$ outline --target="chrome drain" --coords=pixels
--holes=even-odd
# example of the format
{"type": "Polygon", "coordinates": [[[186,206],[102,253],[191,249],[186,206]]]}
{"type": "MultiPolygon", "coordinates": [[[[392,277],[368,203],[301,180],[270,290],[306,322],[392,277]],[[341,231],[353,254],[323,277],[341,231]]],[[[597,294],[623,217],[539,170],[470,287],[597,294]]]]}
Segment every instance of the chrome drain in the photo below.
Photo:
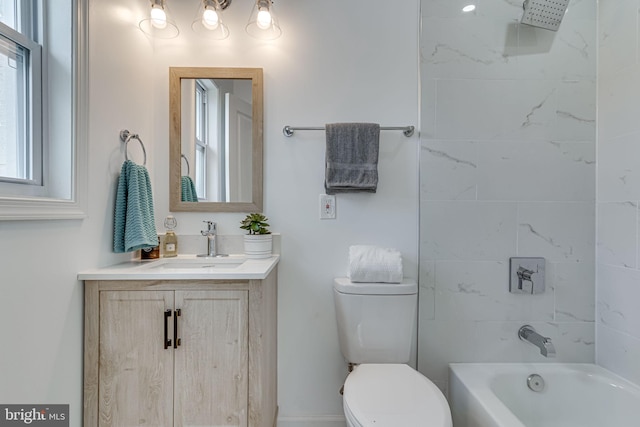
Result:
{"type": "Polygon", "coordinates": [[[540,392],[544,390],[545,386],[545,382],[543,378],[539,375],[537,374],[531,374],[527,379],[527,384],[528,388],[535,392],[540,392]]]}

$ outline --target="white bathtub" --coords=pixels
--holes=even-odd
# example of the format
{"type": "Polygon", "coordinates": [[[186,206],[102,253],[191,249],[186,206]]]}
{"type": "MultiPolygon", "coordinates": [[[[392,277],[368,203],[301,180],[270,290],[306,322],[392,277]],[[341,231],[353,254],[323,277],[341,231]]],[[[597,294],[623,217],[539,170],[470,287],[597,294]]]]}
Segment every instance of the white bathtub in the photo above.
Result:
{"type": "Polygon", "coordinates": [[[461,363],[449,365],[449,397],[454,427],[640,427],[640,388],[633,384],[598,366],[590,364],[472,364],[461,363]],[[527,384],[527,378],[532,374],[538,374],[544,379],[545,387],[541,392],[532,391],[527,384]]]}

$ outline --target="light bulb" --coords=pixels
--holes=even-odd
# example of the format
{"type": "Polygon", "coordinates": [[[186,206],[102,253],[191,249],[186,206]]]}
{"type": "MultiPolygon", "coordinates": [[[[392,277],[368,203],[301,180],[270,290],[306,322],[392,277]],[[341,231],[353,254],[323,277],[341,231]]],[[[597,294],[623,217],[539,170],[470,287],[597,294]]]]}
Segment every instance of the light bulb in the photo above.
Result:
{"type": "Polygon", "coordinates": [[[272,21],[271,15],[268,9],[266,8],[262,8],[264,9],[260,9],[257,15],[256,24],[260,29],[264,30],[268,29],[271,25],[272,21]]]}
{"type": "Polygon", "coordinates": [[[463,7],[462,11],[465,12],[470,12],[476,9],[476,6],[474,4],[470,4],[463,7]]]}
{"type": "Polygon", "coordinates": [[[164,29],[167,25],[167,19],[166,14],[164,10],[161,5],[153,4],[151,11],[151,22],[154,27],[160,29],[164,29]]]}
{"type": "Polygon", "coordinates": [[[203,13],[202,19],[202,23],[204,27],[210,30],[214,30],[218,27],[219,23],[219,17],[217,11],[211,7],[207,6],[203,13]]]}

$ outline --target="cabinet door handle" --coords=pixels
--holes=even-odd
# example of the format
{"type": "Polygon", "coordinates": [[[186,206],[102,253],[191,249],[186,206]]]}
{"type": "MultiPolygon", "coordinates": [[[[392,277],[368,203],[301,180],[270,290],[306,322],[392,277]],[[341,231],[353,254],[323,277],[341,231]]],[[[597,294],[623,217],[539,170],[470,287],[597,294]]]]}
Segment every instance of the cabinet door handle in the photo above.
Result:
{"type": "Polygon", "coordinates": [[[164,349],[166,349],[171,346],[172,343],[170,339],[168,339],[168,318],[171,317],[171,310],[166,310],[164,313],[164,349]]]}
{"type": "Polygon", "coordinates": [[[178,336],[178,317],[181,316],[181,309],[177,309],[176,311],[175,309],[174,324],[174,348],[176,348],[181,345],[181,340],[178,336]]]}

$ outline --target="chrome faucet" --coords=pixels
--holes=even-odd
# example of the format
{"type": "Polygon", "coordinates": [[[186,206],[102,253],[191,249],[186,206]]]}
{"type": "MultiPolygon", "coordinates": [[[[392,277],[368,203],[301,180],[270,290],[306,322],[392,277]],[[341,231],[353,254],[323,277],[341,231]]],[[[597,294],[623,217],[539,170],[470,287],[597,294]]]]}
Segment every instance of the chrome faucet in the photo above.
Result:
{"type": "Polygon", "coordinates": [[[529,325],[524,325],[519,329],[518,333],[519,339],[527,341],[533,344],[539,348],[542,355],[546,357],[555,357],[556,353],[555,348],[550,338],[541,335],[537,333],[533,327],[529,325]]]}
{"type": "Polygon", "coordinates": [[[201,231],[201,234],[207,238],[207,253],[198,256],[215,257],[217,256],[217,232],[216,223],[212,221],[202,221],[207,224],[207,229],[201,231]]]}

